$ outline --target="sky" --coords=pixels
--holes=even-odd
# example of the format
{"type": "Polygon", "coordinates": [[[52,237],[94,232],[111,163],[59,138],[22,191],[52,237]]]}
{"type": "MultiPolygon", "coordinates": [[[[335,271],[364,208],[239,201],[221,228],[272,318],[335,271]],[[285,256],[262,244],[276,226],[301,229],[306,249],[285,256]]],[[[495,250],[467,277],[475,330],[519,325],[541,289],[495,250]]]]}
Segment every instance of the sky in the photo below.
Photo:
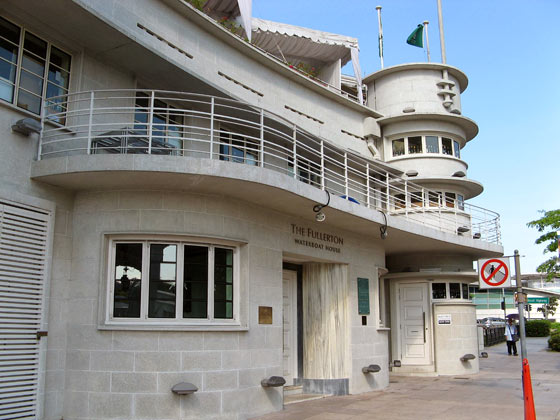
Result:
{"type": "MultiPolygon", "coordinates": [[[[529,229],[525,224],[541,217],[540,210],[560,209],[560,139],[554,125],[560,122],[560,37],[558,29],[560,14],[560,0],[442,0],[443,19],[447,64],[461,69],[469,79],[468,87],[461,97],[463,115],[474,120],[479,125],[479,134],[462,149],[462,157],[469,165],[467,176],[484,184],[484,192],[468,202],[498,212],[500,218],[504,255],[511,256],[516,248],[521,253],[521,273],[535,273],[537,266],[552,255],[543,253],[544,247],[534,243],[539,234],[536,229],[529,229]]],[[[406,39],[417,26],[427,19],[431,62],[441,62],[437,9],[437,0],[253,0],[253,16],[264,19],[311,28],[358,38],[360,49],[360,60],[363,76],[381,70],[377,44],[378,30],[376,6],[381,6],[384,41],[384,67],[414,62],[427,62],[426,50],[406,44],[406,39]]],[[[353,74],[351,66],[346,64],[343,73],[353,74]]]]}

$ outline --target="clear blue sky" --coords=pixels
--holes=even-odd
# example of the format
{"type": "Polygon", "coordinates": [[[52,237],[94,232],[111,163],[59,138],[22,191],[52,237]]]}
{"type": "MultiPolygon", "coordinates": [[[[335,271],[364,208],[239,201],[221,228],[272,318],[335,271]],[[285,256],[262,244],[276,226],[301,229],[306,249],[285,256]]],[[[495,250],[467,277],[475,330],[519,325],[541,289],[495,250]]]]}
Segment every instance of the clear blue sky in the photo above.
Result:
{"type": "MultiPolygon", "coordinates": [[[[462,96],[462,113],[479,124],[480,133],[463,149],[462,158],[469,164],[468,177],[482,183],[486,191],[468,202],[497,212],[501,215],[502,239],[505,255],[512,255],[515,248],[526,257],[521,260],[522,273],[530,273],[551,254],[543,255],[543,247],[533,244],[539,233],[526,227],[527,222],[540,217],[539,210],[560,209],[560,130],[556,125],[560,120],[560,0],[442,0],[447,63],[464,71],[469,79],[469,86],[462,96]]],[[[358,38],[360,46],[360,59],[363,75],[370,74],[380,69],[377,45],[378,28],[376,6],[382,6],[385,67],[406,63],[427,61],[425,50],[407,45],[405,41],[416,25],[428,19],[431,62],[441,62],[436,0],[253,0],[253,16],[260,18],[336,33],[358,38]]],[[[347,65],[343,72],[352,74],[351,68],[347,65]]]]}

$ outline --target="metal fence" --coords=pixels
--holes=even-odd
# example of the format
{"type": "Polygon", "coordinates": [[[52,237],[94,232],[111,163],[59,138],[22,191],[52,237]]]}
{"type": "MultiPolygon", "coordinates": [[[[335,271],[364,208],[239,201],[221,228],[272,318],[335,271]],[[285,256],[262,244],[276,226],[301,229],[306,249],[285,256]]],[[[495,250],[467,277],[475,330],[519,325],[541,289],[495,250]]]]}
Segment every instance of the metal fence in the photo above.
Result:
{"type": "Polygon", "coordinates": [[[375,161],[341,148],[304,130],[280,116],[235,100],[212,96],[181,92],[136,90],[100,90],[75,93],[49,99],[43,111],[42,123],[43,127],[38,152],[38,159],[84,154],[150,154],[214,159],[259,167],[279,172],[353,202],[442,231],[463,235],[468,235],[486,242],[500,244],[499,214],[446,196],[441,192],[430,190],[387,171],[385,167],[375,161]]]}
{"type": "Polygon", "coordinates": [[[484,333],[484,347],[492,346],[496,344],[501,343],[506,341],[505,332],[505,326],[491,326],[487,327],[483,327],[484,333]]]}

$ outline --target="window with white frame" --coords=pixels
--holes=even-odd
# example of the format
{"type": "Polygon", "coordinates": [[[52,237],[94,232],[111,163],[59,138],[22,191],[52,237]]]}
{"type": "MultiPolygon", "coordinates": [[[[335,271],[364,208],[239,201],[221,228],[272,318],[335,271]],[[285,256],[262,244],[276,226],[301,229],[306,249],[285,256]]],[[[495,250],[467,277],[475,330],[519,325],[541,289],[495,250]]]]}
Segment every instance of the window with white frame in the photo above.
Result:
{"type": "Polygon", "coordinates": [[[148,322],[177,324],[216,323],[231,323],[237,320],[238,303],[237,298],[237,259],[238,251],[236,247],[179,241],[133,240],[119,239],[110,241],[110,252],[108,322],[148,322]]]}
{"type": "Polygon", "coordinates": [[[63,114],[67,108],[67,102],[66,97],[69,87],[71,56],[53,45],[5,19],[0,16],[0,99],[13,104],[18,107],[39,115],[44,101],[48,103],[47,112],[50,120],[62,124],[66,122],[63,114]]]}
{"type": "Polygon", "coordinates": [[[400,193],[393,196],[392,201],[394,210],[397,210],[407,208],[422,208],[426,207],[449,208],[453,208],[464,211],[465,207],[464,196],[455,192],[439,191],[410,191],[407,195],[400,193]]]}
{"type": "Polygon", "coordinates": [[[396,157],[423,154],[440,154],[452,156],[456,158],[460,158],[460,143],[457,141],[450,138],[431,135],[424,136],[412,136],[391,140],[392,156],[396,157]]]}
{"type": "Polygon", "coordinates": [[[456,282],[431,282],[432,294],[432,300],[454,300],[459,299],[466,300],[470,300],[469,289],[468,283],[456,282]]]}

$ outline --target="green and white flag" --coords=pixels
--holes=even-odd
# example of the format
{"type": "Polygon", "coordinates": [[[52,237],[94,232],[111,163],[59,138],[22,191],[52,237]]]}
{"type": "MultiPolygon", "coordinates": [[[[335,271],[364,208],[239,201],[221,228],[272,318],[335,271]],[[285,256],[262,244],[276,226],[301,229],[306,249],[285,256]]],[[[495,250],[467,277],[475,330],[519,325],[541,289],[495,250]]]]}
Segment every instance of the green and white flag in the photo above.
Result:
{"type": "Polygon", "coordinates": [[[423,48],[423,26],[422,24],[418,24],[417,28],[411,33],[407,39],[407,44],[422,48],[423,48]]]}

